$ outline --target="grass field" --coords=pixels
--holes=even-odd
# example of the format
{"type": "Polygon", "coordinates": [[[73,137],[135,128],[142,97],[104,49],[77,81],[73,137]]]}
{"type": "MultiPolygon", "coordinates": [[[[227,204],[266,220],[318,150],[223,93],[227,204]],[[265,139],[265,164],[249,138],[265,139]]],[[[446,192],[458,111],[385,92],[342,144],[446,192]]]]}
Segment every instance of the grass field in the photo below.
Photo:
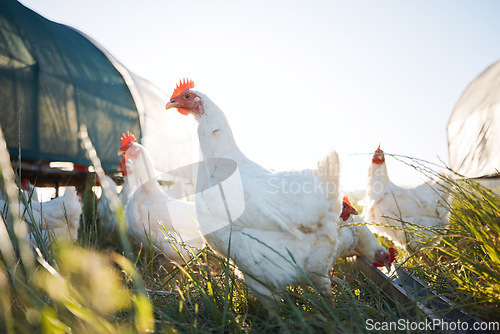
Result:
{"type": "MultiPolygon", "coordinates": [[[[91,194],[84,195],[82,222],[78,241],[73,244],[54,244],[33,251],[26,243],[17,241],[24,234],[19,217],[13,217],[13,225],[0,223],[0,333],[76,333],[179,332],[184,333],[227,332],[297,332],[304,333],[337,331],[348,333],[366,332],[367,321],[386,322],[401,320],[424,321],[424,314],[411,312],[409,307],[390,299],[348,259],[338,259],[331,271],[333,298],[325,300],[311,286],[290,287],[284,297],[284,301],[270,312],[249,292],[228,259],[220,258],[207,247],[186,264],[168,269],[162,256],[130,243],[123,228],[118,228],[112,233],[104,231],[96,215],[97,199],[91,194]]],[[[430,170],[423,170],[448,188],[453,197],[450,227],[438,245],[413,254],[405,254],[399,249],[398,262],[455,303],[460,308],[487,321],[499,321],[500,314],[500,196],[474,183],[438,175],[430,170]]],[[[0,164],[6,192],[11,198],[17,197],[14,179],[5,160],[0,164]]],[[[119,208],[117,216],[118,226],[123,226],[123,210],[119,208]]]]}

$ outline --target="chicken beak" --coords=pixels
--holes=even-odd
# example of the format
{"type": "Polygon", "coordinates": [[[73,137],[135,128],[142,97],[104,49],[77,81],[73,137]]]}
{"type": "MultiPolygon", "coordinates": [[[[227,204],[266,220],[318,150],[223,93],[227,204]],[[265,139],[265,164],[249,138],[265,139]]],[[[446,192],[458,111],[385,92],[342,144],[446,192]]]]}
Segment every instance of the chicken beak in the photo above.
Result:
{"type": "Polygon", "coordinates": [[[169,101],[166,105],[165,107],[167,110],[171,108],[177,108],[177,104],[174,98],[173,100],[169,101]]]}

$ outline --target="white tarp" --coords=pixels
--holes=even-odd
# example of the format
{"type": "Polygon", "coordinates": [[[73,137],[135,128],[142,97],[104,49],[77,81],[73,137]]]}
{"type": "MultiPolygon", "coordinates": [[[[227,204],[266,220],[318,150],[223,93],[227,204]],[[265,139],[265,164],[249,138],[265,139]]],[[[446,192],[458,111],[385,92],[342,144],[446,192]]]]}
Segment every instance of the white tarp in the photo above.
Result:
{"type": "Polygon", "coordinates": [[[500,167],[500,61],[497,61],[477,77],[467,88],[457,103],[448,124],[448,138],[450,166],[453,170],[469,178],[499,175],[500,167]]]}
{"type": "MultiPolygon", "coordinates": [[[[163,172],[168,172],[178,168],[186,166],[198,161],[199,151],[199,145],[194,118],[184,116],[173,110],[166,110],[165,106],[169,99],[169,97],[150,82],[130,72],[140,97],[136,97],[136,93],[132,92],[135,101],[142,100],[140,105],[136,102],[140,117],[143,138],[136,138],[143,144],[150,154],[155,165],[156,170],[163,172]]],[[[129,88],[132,86],[127,82],[129,88]]]]}
{"type": "MultiPolygon", "coordinates": [[[[169,97],[151,82],[131,72],[102,46],[90,37],[80,32],[98,48],[102,51],[123,77],[134,99],[140,118],[142,137],[135,135],[139,143],[145,146],[152,158],[157,172],[167,172],[198,162],[199,158],[199,146],[195,123],[192,117],[183,116],[174,111],[164,109],[169,97]]],[[[117,151],[119,147],[119,139],[117,139],[117,151]]]]}

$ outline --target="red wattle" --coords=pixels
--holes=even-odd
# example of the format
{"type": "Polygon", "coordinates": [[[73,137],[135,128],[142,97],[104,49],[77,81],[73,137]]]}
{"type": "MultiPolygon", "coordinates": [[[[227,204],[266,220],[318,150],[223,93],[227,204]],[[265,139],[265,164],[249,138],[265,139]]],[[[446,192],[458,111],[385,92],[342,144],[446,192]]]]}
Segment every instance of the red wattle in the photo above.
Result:
{"type": "Polygon", "coordinates": [[[177,108],[179,113],[181,113],[183,115],[188,115],[191,111],[191,110],[183,108],[177,108]]]}
{"type": "Polygon", "coordinates": [[[385,162],[385,158],[383,155],[381,159],[378,158],[380,155],[375,154],[372,159],[372,163],[380,165],[384,163],[385,162]]]}

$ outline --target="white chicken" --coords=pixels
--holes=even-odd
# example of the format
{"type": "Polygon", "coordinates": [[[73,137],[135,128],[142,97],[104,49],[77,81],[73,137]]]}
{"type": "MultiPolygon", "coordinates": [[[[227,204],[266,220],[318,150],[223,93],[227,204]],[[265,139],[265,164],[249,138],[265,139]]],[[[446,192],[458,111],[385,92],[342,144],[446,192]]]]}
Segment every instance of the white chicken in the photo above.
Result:
{"type": "Polygon", "coordinates": [[[197,179],[196,207],[201,230],[209,245],[220,255],[231,258],[244,275],[247,286],[266,302],[270,298],[277,299],[286,286],[298,284],[312,284],[324,295],[331,295],[331,281],[328,274],[341,251],[339,236],[338,218],[340,214],[341,202],[338,180],[338,156],[333,150],[319,165],[318,171],[282,172],[273,173],[250,160],[239,150],[224,114],[206,95],[193,90],[194,82],[185,80],[177,86],[166,108],[175,108],[184,115],[193,114],[199,124],[198,131],[201,150],[204,160],[197,179]]]}
{"type": "Polygon", "coordinates": [[[401,188],[390,181],[387,171],[384,153],[379,146],[373,156],[368,175],[368,183],[365,197],[362,201],[363,209],[362,216],[367,223],[376,223],[370,226],[370,230],[391,239],[396,245],[410,251],[416,251],[425,246],[430,245],[438,239],[439,233],[434,232],[447,228],[449,223],[448,196],[442,188],[433,181],[421,185],[411,189],[401,188]]]}
{"type": "MultiPolygon", "coordinates": [[[[78,231],[80,224],[80,217],[82,210],[80,200],[74,187],[68,187],[65,191],[64,195],[46,202],[31,201],[28,205],[28,210],[22,202],[20,204],[21,212],[23,219],[27,222],[31,230],[28,235],[29,241],[37,245],[40,241],[36,236],[34,229],[38,229],[42,238],[41,241],[47,244],[51,243],[54,237],[59,241],[74,241],[78,239],[78,231]]],[[[6,207],[6,203],[0,200],[0,208],[6,207]]]]}
{"type": "Polygon", "coordinates": [[[123,136],[119,154],[123,154],[130,163],[130,170],[139,183],[128,202],[125,210],[129,233],[132,238],[146,247],[153,246],[164,253],[169,260],[179,263],[184,263],[183,258],[188,260],[191,254],[179,243],[183,242],[196,250],[204,248],[205,242],[200,232],[197,224],[196,209],[194,203],[174,199],[163,192],[155,177],[155,172],[153,162],[147,150],[141,145],[135,142],[135,138],[130,134],[123,136]]]}
{"type": "MultiPolygon", "coordinates": [[[[111,192],[117,197],[119,198],[122,204],[123,208],[125,208],[134,191],[137,186],[138,181],[135,176],[128,174],[133,172],[131,163],[122,157],[119,164],[119,171],[122,173],[124,180],[120,191],[118,191],[118,187],[115,181],[109,176],[105,174],[103,176],[109,184],[111,192]]],[[[97,209],[97,213],[99,221],[99,225],[106,233],[111,234],[117,230],[117,226],[116,213],[112,211],[110,200],[107,198],[105,190],[101,188],[101,195],[98,202],[97,209]]],[[[102,187],[101,183],[97,174],[96,175],[96,186],[102,187]]]]}
{"type": "MultiPolygon", "coordinates": [[[[139,169],[135,171],[131,161],[123,158],[120,162],[119,167],[119,171],[122,173],[124,180],[119,196],[125,208],[132,195],[139,186],[153,178],[157,178],[157,176],[162,174],[153,167],[147,169],[139,169]]],[[[167,195],[176,199],[184,197],[183,186],[181,182],[175,182],[172,187],[163,186],[162,189],[167,195]]],[[[128,131],[127,134],[122,134],[121,141],[121,148],[136,140],[135,136],[128,131]]],[[[119,155],[124,153],[120,150],[119,155]]]]}
{"type": "MultiPolygon", "coordinates": [[[[115,231],[117,227],[116,214],[111,209],[110,201],[107,197],[103,188],[101,191],[101,195],[98,201],[97,208],[97,213],[99,224],[103,229],[106,233],[110,234],[115,231]]],[[[114,180],[107,175],[102,176],[106,179],[114,195],[120,198],[121,193],[118,193],[116,184],[114,180]]],[[[96,186],[102,186],[96,174],[96,186]]]]}
{"type": "Polygon", "coordinates": [[[341,240],[342,250],[340,256],[343,257],[355,255],[359,255],[364,257],[376,267],[380,267],[385,266],[389,272],[390,267],[396,256],[396,252],[394,248],[386,249],[377,242],[375,237],[371,231],[368,228],[362,218],[358,216],[358,213],[351,204],[346,196],[343,198],[343,205],[342,212],[339,218],[341,225],[341,240]]]}
{"type": "Polygon", "coordinates": [[[36,189],[36,188],[33,184],[32,185],[28,179],[24,179],[21,183],[21,188],[25,197],[28,201],[32,201],[39,202],[38,193],[36,189]]]}
{"type": "Polygon", "coordinates": [[[125,208],[133,193],[136,189],[139,181],[134,175],[130,175],[133,171],[131,163],[125,159],[121,159],[119,165],[119,170],[122,174],[124,182],[123,181],[122,190],[117,194],[125,208]]]}

